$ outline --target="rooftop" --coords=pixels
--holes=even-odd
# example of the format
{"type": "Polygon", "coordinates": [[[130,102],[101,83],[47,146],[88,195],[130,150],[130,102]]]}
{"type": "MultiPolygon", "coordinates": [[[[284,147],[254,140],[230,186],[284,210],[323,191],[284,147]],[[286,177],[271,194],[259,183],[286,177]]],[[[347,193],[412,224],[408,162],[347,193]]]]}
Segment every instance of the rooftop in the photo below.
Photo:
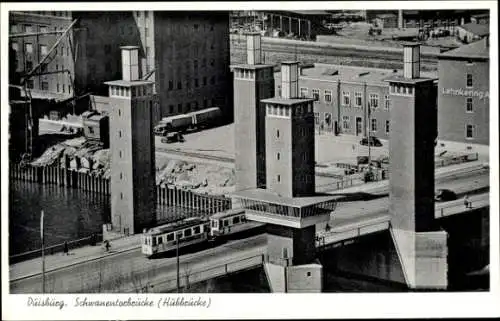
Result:
{"type": "Polygon", "coordinates": [[[468,23],[460,26],[459,27],[478,36],[484,36],[489,34],[490,33],[490,29],[488,24],[487,24],[468,23]]]}
{"type": "Polygon", "coordinates": [[[315,99],[309,98],[291,98],[273,97],[275,98],[262,99],[261,102],[266,103],[276,104],[292,106],[292,105],[296,105],[307,102],[311,102],[315,99]]]}
{"type": "Polygon", "coordinates": [[[264,189],[251,189],[249,190],[238,191],[232,194],[235,197],[250,200],[269,203],[291,207],[306,207],[320,203],[332,201],[342,197],[336,196],[322,194],[318,194],[313,196],[303,197],[297,197],[291,198],[282,196],[264,189]]]}
{"type": "MultiPolygon", "coordinates": [[[[351,66],[315,63],[313,68],[302,69],[302,73],[298,78],[309,79],[313,79],[336,82],[337,81],[359,83],[377,84],[382,86],[386,85],[385,80],[388,78],[403,74],[402,70],[396,70],[351,66]]],[[[421,72],[421,76],[427,78],[437,78],[437,72],[421,72]]],[[[280,79],[280,72],[276,72],[274,76],[280,79]]]]}
{"type": "Polygon", "coordinates": [[[274,68],[274,64],[236,64],[234,65],[230,65],[230,69],[239,68],[250,69],[257,70],[255,69],[270,68],[270,67],[274,68]]]}
{"type": "Polygon", "coordinates": [[[445,58],[458,58],[471,59],[469,58],[489,59],[489,46],[484,42],[488,40],[483,39],[472,43],[467,45],[464,45],[458,48],[442,53],[439,57],[440,59],[445,58]]]}
{"type": "Polygon", "coordinates": [[[140,86],[143,85],[151,84],[155,83],[151,81],[137,80],[132,81],[122,80],[116,80],[112,81],[108,81],[104,83],[107,85],[114,85],[126,87],[140,86]]]}

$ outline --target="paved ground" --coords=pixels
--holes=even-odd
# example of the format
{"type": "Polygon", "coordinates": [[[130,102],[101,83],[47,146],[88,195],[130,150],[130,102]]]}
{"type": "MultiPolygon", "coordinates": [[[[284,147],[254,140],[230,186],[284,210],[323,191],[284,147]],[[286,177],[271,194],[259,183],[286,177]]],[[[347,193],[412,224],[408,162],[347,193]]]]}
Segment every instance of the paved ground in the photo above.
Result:
{"type": "MultiPolygon", "coordinates": [[[[185,135],[186,142],[182,143],[177,143],[165,144],[157,142],[161,146],[166,146],[170,148],[177,148],[182,151],[203,153],[209,155],[234,158],[235,153],[234,146],[234,124],[224,126],[205,130],[185,135]]],[[[317,163],[328,164],[338,162],[348,162],[355,163],[357,156],[368,155],[369,147],[359,145],[360,137],[349,135],[344,135],[336,136],[331,133],[316,134],[316,159],[317,163]]],[[[489,150],[488,146],[451,142],[442,142],[444,146],[438,145],[436,148],[436,154],[446,150],[448,154],[453,153],[467,153],[478,152],[480,161],[489,161],[489,150]],[[471,145],[471,149],[466,148],[471,145]]],[[[371,147],[371,155],[375,158],[388,155],[389,140],[382,140],[383,147],[371,147]]]]}

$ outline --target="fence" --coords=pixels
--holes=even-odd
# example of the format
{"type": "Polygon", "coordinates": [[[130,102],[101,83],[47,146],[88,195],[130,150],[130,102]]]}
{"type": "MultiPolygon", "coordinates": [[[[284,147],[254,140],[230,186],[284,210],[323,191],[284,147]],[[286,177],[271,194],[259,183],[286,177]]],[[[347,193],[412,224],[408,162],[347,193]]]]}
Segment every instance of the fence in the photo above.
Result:
{"type": "Polygon", "coordinates": [[[173,206],[191,210],[195,210],[198,215],[208,215],[227,210],[232,208],[232,202],[230,198],[222,196],[195,193],[193,191],[176,188],[163,187],[157,186],[156,189],[157,201],[160,206],[173,206]]]}
{"type": "MultiPolygon", "coordinates": [[[[94,245],[97,243],[102,241],[102,234],[95,234],[95,235],[67,242],[69,250],[86,245],[94,245]]],[[[9,264],[12,264],[31,259],[42,256],[42,249],[38,249],[10,256],[9,259],[9,264]]],[[[63,252],[64,248],[64,243],[58,244],[46,247],[44,251],[46,255],[51,255],[59,252],[63,252]]]]}
{"type": "Polygon", "coordinates": [[[478,160],[478,153],[471,153],[467,154],[458,156],[442,156],[439,158],[435,160],[435,166],[436,168],[441,167],[468,162],[474,161],[478,160]]]}
{"type": "MultiPolygon", "coordinates": [[[[189,288],[190,284],[195,284],[203,281],[219,277],[225,275],[241,271],[259,267],[264,263],[264,254],[259,254],[226,262],[210,267],[205,267],[188,272],[181,269],[180,273],[179,284],[181,288],[189,288]]],[[[167,292],[176,289],[177,285],[177,277],[173,278],[169,278],[161,279],[154,281],[139,289],[135,287],[130,288],[123,292],[167,292]]]]}

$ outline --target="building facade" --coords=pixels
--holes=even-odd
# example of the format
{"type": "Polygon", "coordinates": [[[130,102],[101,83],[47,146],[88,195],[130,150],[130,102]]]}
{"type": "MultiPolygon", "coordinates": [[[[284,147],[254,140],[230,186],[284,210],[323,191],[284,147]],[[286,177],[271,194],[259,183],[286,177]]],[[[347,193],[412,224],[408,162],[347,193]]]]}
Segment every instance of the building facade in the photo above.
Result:
{"type": "MultiPolygon", "coordinates": [[[[214,106],[220,107],[226,117],[232,120],[232,82],[229,66],[230,59],[229,46],[229,12],[210,12],[210,14],[193,12],[138,11],[134,12],[94,12],[76,11],[74,12],[46,12],[28,13],[24,12],[12,13],[10,18],[11,34],[60,30],[77,20],[70,33],[71,47],[67,36],[58,47],[56,56],[47,66],[47,71],[69,70],[69,74],[63,73],[33,79],[32,89],[53,93],[72,94],[75,89],[78,96],[87,93],[105,95],[108,89],[103,83],[110,79],[117,79],[121,77],[120,56],[120,47],[131,44],[139,46],[140,79],[154,81],[155,101],[153,115],[154,122],[165,116],[184,113],[214,106]]],[[[35,66],[56,41],[58,33],[44,36],[23,37],[15,38],[11,45],[17,52],[18,70],[21,74],[31,66],[35,66]]]]}
{"type": "MultiPolygon", "coordinates": [[[[400,74],[400,71],[324,64],[315,64],[313,68],[302,68],[299,80],[299,97],[314,98],[315,129],[319,132],[364,136],[374,136],[388,140],[390,131],[390,116],[391,102],[388,84],[384,80],[389,77],[400,74]]],[[[281,90],[280,84],[277,80],[276,91],[279,95],[281,90]]],[[[275,73],[275,79],[279,79],[281,73],[275,73]]],[[[429,76],[435,76],[432,72],[429,76]]]]}
{"type": "Polygon", "coordinates": [[[441,54],[439,60],[438,121],[438,139],[445,141],[453,141],[489,145],[489,40],[486,38],[482,40],[441,54]]]}
{"type": "MultiPolygon", "coordinates": [[[[9,42],[15,56],[10,59],[16,61],[17,65],[15,72],[19,77],[31,71],[45,58],[62,33],[71,23],[73,19],[71,12],[63,11],[44,11],[22,12],[12,11],[9,16],[9,42]]],[[[69,40],[74,36],[70,33],[69,37],[63,38],[55,52],[51,54],[46,63],[35,74],[26,81],[27,87],[35,94],[46,94],[46,98],[69,98],[74,92],[73,80],[75,73],[72,53],[69,40]]]]}

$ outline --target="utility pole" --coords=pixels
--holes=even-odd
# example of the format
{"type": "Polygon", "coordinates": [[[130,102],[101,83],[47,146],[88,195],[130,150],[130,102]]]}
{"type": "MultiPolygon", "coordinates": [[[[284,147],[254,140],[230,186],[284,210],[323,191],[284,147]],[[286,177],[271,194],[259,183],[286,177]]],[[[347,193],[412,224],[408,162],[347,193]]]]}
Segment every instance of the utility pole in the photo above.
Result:
{"type": "Polygon", "coordinates": [[[42,293],[45,293],[45,264],[44,245],[44,212],[42,209],[41,214],[41,232],[42,252],[42,293]]]}
{"type": "Polygon", "coordinates": [[[176,268],[177,276],[177,293],[180,293],[180,268],[179,249],[179,242],[180,234],[177,234],[176,237],[176,264],[177,270],[176,268]]]}

